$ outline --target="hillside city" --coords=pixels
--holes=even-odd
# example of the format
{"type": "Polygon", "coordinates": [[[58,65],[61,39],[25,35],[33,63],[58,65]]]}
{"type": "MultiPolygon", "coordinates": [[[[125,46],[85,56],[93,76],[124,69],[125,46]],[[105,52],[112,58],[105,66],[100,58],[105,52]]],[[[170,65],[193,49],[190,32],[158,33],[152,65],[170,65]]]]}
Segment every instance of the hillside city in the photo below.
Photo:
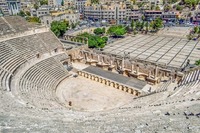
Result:
{"type": "Polygon", "coordinates": [[[0,133],[98,133],[199,133],[200,129],[200,7],[200,0],[56,0],[0,0],[0,133]]]}

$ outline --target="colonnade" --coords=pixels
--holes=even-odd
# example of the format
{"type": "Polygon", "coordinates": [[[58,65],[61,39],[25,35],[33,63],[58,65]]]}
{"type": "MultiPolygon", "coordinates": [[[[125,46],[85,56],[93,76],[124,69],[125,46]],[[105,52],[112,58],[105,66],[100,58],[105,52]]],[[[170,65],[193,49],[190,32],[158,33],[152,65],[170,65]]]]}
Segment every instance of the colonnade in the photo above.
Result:
{"type": "Polygon", "coordinates": [[[93,74],[83,71],[78,71],[78,73],[79,75],[92,80],[103,84],[109,86],[111,86],[112,87],[120,90],[126,92],[135,96],[139,96],[140,94],[141,93],[137,90],[135,90],[135,89],[120,83],[107,79],[93,74]]]}
{"type": "Polygon", "coordinates": [[[77,42],[82,43],[88,45],[88,39],[86,37],[82,37],[69,35],[64,35],[64,39],[67,40],[74,42],[77,42]]]}
{"type": "Polygon", "coordinates": [[[170,71],[167,71],[155,64],[149,64],[146,62],[138,62],[136,59],[135,61],[129,60],[125,60],[125,58],[118,58],[114,56],[110,56],[102,53],[100,54],[93,51],[87,50],[82,49],[77,52],[74,52],[74,60],[72,61],[77,61],[89,64],[95,66],[100,67],[105,70],[114,71],[112,72],[117,72],[126,76],[137,78],[141,80],[144,80],[151,84],[158,84],[164,76],[165,78],[167,77],[170,79],[178,80],[179,77],[173,76],[172,78],[173,73],[169,70],[170,71]]]}

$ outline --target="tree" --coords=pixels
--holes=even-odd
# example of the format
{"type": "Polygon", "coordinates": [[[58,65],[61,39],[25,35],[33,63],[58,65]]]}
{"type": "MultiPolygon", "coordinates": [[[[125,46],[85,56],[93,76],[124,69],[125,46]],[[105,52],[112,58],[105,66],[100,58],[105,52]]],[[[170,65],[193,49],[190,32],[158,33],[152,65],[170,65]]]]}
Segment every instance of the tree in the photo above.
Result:
{"type": "Polygon", "coordinates": [[[143,14],[141,18],[142,20],[143,22],[145,20],[145,16],[143,14]]]}
{"type": "Polygon", "coordinates": [[[34,9],[36,9],[36,11],[39,7],[38,4],[35,3],[34,5],[34,9]]]}
{"type": "Polygon", "coordinates": [[[199,32],[199,27],[195,26],[194,29],[193,29],[195,34],[199,32]]]}
{"type": "Polygon", "coordinates": [[[78,37],[88,38],[88,44],[89,48],[102,48],[106,45],[108,38],[106,37],[102,37],[95,35],[90,34],[86,32],[85,33],[79,34],[78,37]]]}
{"type": "Polygon", "coordinates": [[[160,7],[157,5],[155,9],[156,10],[160,10],[160,7]]]}
{"type": "Polygon", "coordinates": [[[148,32],[149,28],[148,30],[149,26],[149,23],[147,21],[145,24],[145,31],[148,32]]]}
{"type": "Polygon", "coordinates": [[[54,34],[58,37],[62,36],[66,31],[68,28],[68,23],[67,25],[66,21],[53,21],[51,24],[51,29],[53,33],[54,31],[54,34]]]}
{"type": "Polygon", "coordinates": [[[61,6],[64,6],[64,0],[61,1],[61,6]]]}
{"type": "Polygon", "coordinates": [[[198,28],[198,34],[200,34],[200,25],[198,28]]]}
{"type": "Polygon", "coordinates": [[[136,21],[136,27],[135,25],[136,29],[136,30],[140,31],[143,30],[144,26],[144,21],[140,22],[141,21],[136,21]]]}
{"type": "Polygon", "coordinates": [[[179,5],[176,5],[176,10],[181,11],[183,10],[183,7],[179,5]]]}
{"type": "Polygon", "coordinates": [[[21,10],[18,14],[19,16],[24,17],[27,15],[25,14],[24,11],[21,10]]]}
{"type": "Polygon", "coordinates": [[[170,5],[166,4],[164,7],[164,11],[166,12],[172,9],[170,5]]]}
{"type": "Polygon", "coordinates": [[[30,12],[28,11],[25,12],[27,16],[31,16],[30,12]]]}
{"type": "Polygon", "coordinates": [[[75,29],[76,28],[76,24],[72,23],[71,26],[72,29],[75,29]]]}
{"type": "Polygon", "coordinates": [[[140,30],[143,30],[145,25],[144,21],[142,21],[140,26],[140,30]]]}
{"type": "Polygon", "coordinates": [[[94,4],[98,4],[99,2],[99,0],[91,0],[91,3],[94,4]]]}
{"type": "Polygon", "coordinates": [[[136,0],[131,0],[132,4],[135,5],[136,4],[136,0]]]}
{"type": "Polygon", "coordinates": [[[195,65],[200,66],[200,60],[196,60],[198,61],[195,61],[195,65]]]}
{"type": "Polygon", "coordinates": [[[101,35],[105,33],[105,28],[97,28],[94,30],[94,34],[99,35],[101,35]]]}
{"type": "Polygon", "coordinates": [[[115,37],[124,36],[122,35],[126,34],[127,31],[126,31],[125,27],[124,27],[120,25],[114,25],[116,26],[112,26],[108,29],[107,34],[111,35],[111,36],[115,37]]]}
{"type": "Polygon", "coordinates": [[[160,27],[161,28],[163,25],[162,20],[160,18],[156,18],[155,20],[150,23],[150,27],[155,31],[158,31],[160,27]]]}
{"type": "Polygon", "coordinates": [[[131,27],[133,31],[135,26],[135,21],[133,19],[131,22],[131,27]]]}
{"type": "Polygon", "coordinates": [[[40,0],[39,3],[40,1],[40,5],[48,5],[48,0],[40,0]]]}
{"type": "Polygon", "coordinates": [[[199,2],[199,0],[184,0],[184,2],[187,6],[191,7],[195,7],[199,2]]]}
{"type": "Polygon", "coordinates": [[[153,4],[151,4],[151,10],[154,10],[155,9],[155,5],[153,4]]]}

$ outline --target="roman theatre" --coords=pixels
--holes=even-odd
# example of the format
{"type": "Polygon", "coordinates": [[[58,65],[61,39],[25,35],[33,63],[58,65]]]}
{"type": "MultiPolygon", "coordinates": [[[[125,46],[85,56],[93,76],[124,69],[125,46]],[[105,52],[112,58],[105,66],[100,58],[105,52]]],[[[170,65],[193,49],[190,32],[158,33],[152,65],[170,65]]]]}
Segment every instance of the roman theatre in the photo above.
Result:
{"type": "Polygon", "coordinates": [[[165,35],[164,34],[148,35],[141,34],[135,35],[128,35],[124,38],[119,39],[107,45],[102,49],[90,49],[87,45],[88,41],[85,37],[78,43],[76,36],[70,35],[65,35],[63,39],[59,39],[46,27],[29,23],[22,18],[17,16],[11,16],[7,17],[0,17],[0,124],[0,132],[5,133],[9,132],[19,133],[26,132],[79,133],[103,133],[107,132],[142,133],[162,132],[183,133],[189,132],[198,133],[200,129],[200,68],[194,64],[196,60],[200,60],[200,41],[188,41],[185,37],[165,35]]]}

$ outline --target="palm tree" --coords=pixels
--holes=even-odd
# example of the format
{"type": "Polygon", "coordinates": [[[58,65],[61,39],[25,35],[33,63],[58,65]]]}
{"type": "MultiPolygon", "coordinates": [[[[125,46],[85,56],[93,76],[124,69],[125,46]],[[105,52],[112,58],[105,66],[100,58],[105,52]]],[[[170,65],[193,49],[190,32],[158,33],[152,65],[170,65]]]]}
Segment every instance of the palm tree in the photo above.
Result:
{"type": "Polygon", "coordinates": [[[134,30],[135,24],[134,20],[131,21],[131,26],[132,30],[134,30]]]}

